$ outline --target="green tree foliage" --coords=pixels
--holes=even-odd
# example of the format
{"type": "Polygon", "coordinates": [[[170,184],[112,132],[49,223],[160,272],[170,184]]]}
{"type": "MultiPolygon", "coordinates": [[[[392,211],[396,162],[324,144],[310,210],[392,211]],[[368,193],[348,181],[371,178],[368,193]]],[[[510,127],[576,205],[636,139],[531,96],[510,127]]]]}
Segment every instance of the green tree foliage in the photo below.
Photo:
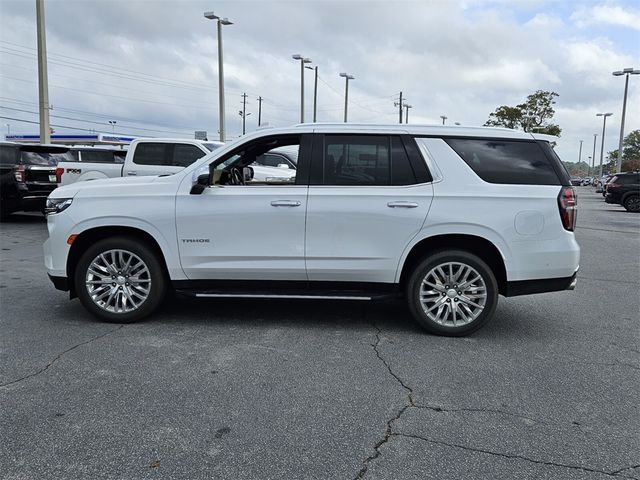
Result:
{"type": "MultiPolygon", "coordinates": [[[[627,161],[640,160],[640,130],[633,130],[624,138],[623,143],[623,164],[627,161]]],[[[608,152],[609,158],[617,162],[618,156],[618,149],[613,150],[615,151],[608,152]]]]}
{"type": "Polygon", "coordinates": [[[555,113],[554,107],[555,103],[555,97],[559,97],[557,93],[547,91],[539,90],[528,96],[525,102],[514,107],[505,105],[498,107],[495,111],[490,114],[485,126],[500,126],[513,129],[521,129],[527,132],[540,133],[558,136],[561,134],[561,128],[556,124],[550,123],[555,113]]]}
{"type": "Polygon", "coordinates": [[[586,176],[589,174],[590,168],[589,164],[583,161],[579,162],[563,162],[568,171],[570,175],[575,176],[586,176]]]}

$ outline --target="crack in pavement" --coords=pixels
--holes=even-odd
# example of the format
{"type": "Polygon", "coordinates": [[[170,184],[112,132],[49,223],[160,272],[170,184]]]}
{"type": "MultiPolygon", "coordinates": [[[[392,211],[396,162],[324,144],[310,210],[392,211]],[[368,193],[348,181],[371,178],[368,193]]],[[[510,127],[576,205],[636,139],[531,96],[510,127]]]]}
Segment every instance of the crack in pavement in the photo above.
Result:
{"type": "Polygon", "coordinates": [[[556,467],[565,468],[587,472],[600,474],[608,476],[620,476],[620,472],[636,467],[628,467],[618,471],[611,472],[573,465],[565,464],[534,459],[520,455],[503,453],[462,445],[439,441],[413,434],[399,433],[391,433],[390,436],[413,438],[433,444],[445,446],[453,448],[458,448],[469,451],[495,456],[512,459],[517,459],[527,461],[532,463],[556,467]]]}
{"type": "MultiPolygon", "coordinates": [[[[386,368],[388,372],[407,393],[407,401],[397,412],[394,416],[387,421],[384,435],[374,446],[374,453],[363,460],[361,468],[353,480],[362,480],[367,473],[370,463],[381,456],[381,447],[388,442],[391,438],[400,436],[418,439],[430,443],[496,456],[513,459],[518,459],[538,464],[595,473],[618,478],[624,471],[640,467],[640,465],[627,467],[611,472],[591,468],[534,459],[521,455],[496,452],[473,447],[455,444],[429,439],[418,435],[393,432],[392,425],[410,408],[428,409],[438,412],[472,412],[493,413],[510,416],[541,424],[550,425],[550,423],[538,420],[530,417],[496,409],[468,408],[446,408],[430,405],[418,405],[413,397],[413,391],[398,374],[393,371],[390,365],[381,354],[379,348],[382,330],[374,322],[370,322],[375,330],[375,342],[371,344],[376,356],[386,368]]],[[[625,475],[627,479],[636,477],[629,477],[625,475]]],[[[367,316],[363,312],[363,317],[367,316]]]]}
{"type": "Polygon", "coordinates": [[[361,480],[367,472],[370,462],[381,456],[380,447],[386,443],[391,438],[392,432],[392,424],[402,416],[407,409],[415,405],[412,389],[406,385],[402,379],[392,370],[390,366],[382,356],[378,349],[381,340],[380,335],[382,331],[374,322],[370,322],[372,326],[376,329],[375,338],[375,342],[371,344],[377,357],[387,369],[389,373],[407,393],[407,401],[403,407],[391,418],[386,423],[385,435],[374,446],[374,453],[365,459],[362,463],[362,467],[355,477],[355,480],[361,480]]]}
{"type": "MultiPolygon", "coordinates": [[[[631,470],[635,469],[640,468],[640,464],[636,465],[634,465],[627,467],[611,472],[611,475],[619,475],[623,472],[627,470],[631,470]]],[[[633,476],[635,477],[626,477],[636,479],[637,477],[633,476]]]]}
{"type": "Polygon", "coordinates": [[[116,328],[91,338],[83,342],[77,344],[67,349],[60,353],[50,362],[47,365],[35,372],[22,377],[3,384],[0,384],[0,388],[3,388],[39,375],[43,373],[47,370],[57,361],[63,356],[69,352],[79,347],[93,342],[97,340],[113,333],[119,330],[125,326],[121,325],[116,328]]]}

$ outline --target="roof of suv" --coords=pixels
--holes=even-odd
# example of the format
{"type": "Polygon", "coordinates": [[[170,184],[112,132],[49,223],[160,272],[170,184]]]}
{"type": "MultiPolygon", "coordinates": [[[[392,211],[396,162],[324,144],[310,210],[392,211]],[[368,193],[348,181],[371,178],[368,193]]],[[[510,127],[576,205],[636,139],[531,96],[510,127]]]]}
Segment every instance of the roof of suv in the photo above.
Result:
{"type": "Polygon", "coordinates": [[[533,138],[548,141],[557,141],[557,137],[543,134],[535,134],[506,128],[488,127],[449,126],[433,125],[401,124],[375,124],[353,123],[305,123],[295,125],[295,129],[316,130],[325,130],[350,132],[375,131],[392,131],[400,133],[407,133],[415,135],[436,136],[456,136],[479,137],[507,138],[524,139],[529,140],[533,138]]]}

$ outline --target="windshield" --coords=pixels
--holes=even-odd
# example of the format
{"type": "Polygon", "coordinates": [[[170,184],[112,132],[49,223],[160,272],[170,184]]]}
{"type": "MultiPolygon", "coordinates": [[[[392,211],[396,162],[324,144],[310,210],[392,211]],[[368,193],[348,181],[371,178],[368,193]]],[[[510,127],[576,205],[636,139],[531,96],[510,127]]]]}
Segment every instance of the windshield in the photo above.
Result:
{"type": "Polygon", "coordinates": [[[216,149],[221,147],[222,145],[215,144],[211,143],[203,143],[204,147],[206,148],[210,151],[212,151],[216,149]]]}
{"type": "Polygon", "coordinates": [[[21,159],[23,164],[28,165],[55,166],[60,162],[67,161],[77,161],[76,152],[72,152],[70,151],[58,153],[48,152],[40,152],[22,151],[21,159]]]}

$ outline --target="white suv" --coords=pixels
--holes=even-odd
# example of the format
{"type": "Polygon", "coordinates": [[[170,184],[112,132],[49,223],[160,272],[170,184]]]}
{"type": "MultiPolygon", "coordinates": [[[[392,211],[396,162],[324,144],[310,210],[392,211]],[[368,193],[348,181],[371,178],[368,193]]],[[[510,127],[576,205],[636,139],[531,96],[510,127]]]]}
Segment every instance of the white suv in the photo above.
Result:
{"type": "Polygon", "coordinates": [[[198,297],[256,297],[346,299],[363,300],[386,296],[404,296],[416,320],[431,333],[460,336],[474,331],[492,318],[499,294],[508,296],[574,289],[580,251],[575,239],[576,197],[564,167],[546,138],[506,129],[448,127],[305,124],[289,128],[258,131],[221,147],[175,175],[91,181],[59,188],[51,194],[47,204],[49,237],[44,246],[46,268],[55,286],[77,297],[89,311],[106,321],[123,323],[137,320],[153,312],[171,289],[198,297]],[[295,177],[252,181],[252,164],[263,154],[284,147],[299,150],[295,177]]]}

